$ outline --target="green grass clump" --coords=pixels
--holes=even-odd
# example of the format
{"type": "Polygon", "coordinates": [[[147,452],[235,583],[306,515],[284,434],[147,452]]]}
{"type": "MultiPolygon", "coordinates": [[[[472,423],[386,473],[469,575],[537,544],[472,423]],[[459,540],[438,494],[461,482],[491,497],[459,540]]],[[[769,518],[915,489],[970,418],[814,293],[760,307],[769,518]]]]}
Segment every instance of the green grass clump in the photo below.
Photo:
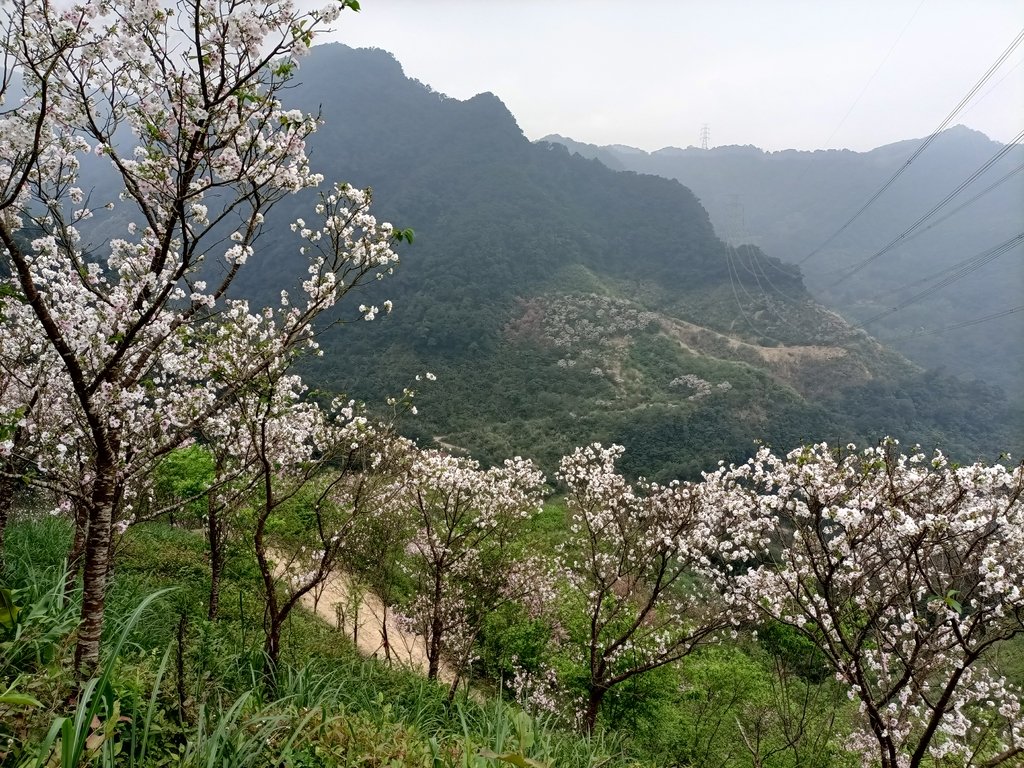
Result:
{"type": "Polygon", "coordinates": [[[232,550],[223,590],[222,616],[215,622],[205,620],[208,579],[203,538],[195,533],[158,522],[135,526],[122,539],[107,605],[105,654],[97,676],[73,691],[70,658],[79,608],[76,593],[64,598],[70,527],[54,517],[18,519],[8,530],[5,570],[1,581],[21,609],[16,630],[0,629],[0,764],[32,768],[53,765],[142,766],[423,766],[431,768],[517,764],[582,766],[619,763],[607,738],[586,739],[529,716],[499,699],[480,700],[463,692],[452,700],[447,689],[414,672],[359,657],[343,635],[313,616],[298,611],[287,627],[283,662],[269,682],[263,667],[260,600],[252,557],[240,548],[232,550]]]}

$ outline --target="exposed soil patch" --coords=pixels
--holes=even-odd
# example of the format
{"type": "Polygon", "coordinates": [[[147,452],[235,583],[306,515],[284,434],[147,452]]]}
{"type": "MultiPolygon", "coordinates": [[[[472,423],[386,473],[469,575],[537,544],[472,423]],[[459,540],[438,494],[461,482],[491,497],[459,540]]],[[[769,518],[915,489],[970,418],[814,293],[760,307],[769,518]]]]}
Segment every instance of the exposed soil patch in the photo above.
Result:
{"type": "Polygon", "coordinates": [[[871,375],[867,368],[844,348],[837,346],[811,345],[767,347],[749,343],[717,331],[680,320],[662,317],[659,322],[662,332],[674,339],[688,352],[744,362],[763,369],[777,380],[790,386],[805,395],[815,393],[830,379],[840,377],[847,383],[870,379],[871,375]],[[835,369],[834,376],[827,375],[827,369],[835,369]]]}
{"type": "MultiPolygon", "coordinates": [[[[394,662],[426,674],[428,667],[425,642],[423,637],[404,628],[384,606],[378,596],[367,590],[355,589],[351,576],[333,571],[319,591],[306,593],[301,600],[303,606],[353,639],[362,655],[382,659],[386,658],[384,642],[385,614],[388,643],[390,647],[390,659],[394,662]]],[[[442,661],[439,673],[440,680],[450,685],[455,679],[454,670],[442,661]]],[[[283,559],[271,554],[278,577],[284,572],[283,559]]]]}

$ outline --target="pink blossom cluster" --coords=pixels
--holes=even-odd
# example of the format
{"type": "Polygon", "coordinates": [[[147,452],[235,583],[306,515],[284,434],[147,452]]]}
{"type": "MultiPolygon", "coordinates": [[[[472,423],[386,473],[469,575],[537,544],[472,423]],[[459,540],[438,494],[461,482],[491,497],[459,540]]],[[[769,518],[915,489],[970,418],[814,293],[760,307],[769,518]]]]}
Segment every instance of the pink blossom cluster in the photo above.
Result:
{"type": "MultiPolygon", "coordinates": [[[[4,67],[0,96],[9,103],[0,118],[0,250],[10,270],[0,295],[3,368],[0,374],[0,456],[7,467],[32,467],[31,478],[73,511],[84,533],[85,586],[78,661],[93,665],[98,653],[110,536],[148,503],[151,470],[163,455],[200,433],[228,433],[228,413],[252,394],[248,383],[261,377],[272,392],[266,437],[277,444],[282,465],[312,456],[334,438],[331,418],[296,403],[304,399],[302,383],[284,374],[298,353],[316,348],[311,323],[362,280],[389,275],[398,260],[391,246],[400,234],[371,215],[369,193],[335,184],[297,233],[299,251],[308,255],[308,274],[292,296],[282,291],[280,306],[254,310],[230,293],[236,274],[256,256],[267,213],[285,195],[319,185],[324,179],[310,168],[305,142],[318,126],[317,118],[283,106],[280,99],[299,55],[347,3],[307,11],[289,0],[252,3],[211,0],[188,2],[86,0],[76,4],[21,2],[2,5],[4,67]],[[115,199],[91,200],[79,173],[87,152],[105,160],[121,185],[115,199]],[[95,232],[117,232],[98,245],[87,240],[95,232]]],[[[381,310],[365,306],[359,315],[370,320],[381,310]]]]}
{"type": "Polygon", "coordinates": [[[755,566],[730,571],[724,585],[736,610],[786,623],[807,636],[823,653],[860,708],[862,719],[854,740],[866,766],[880,759],[884,767],[919,763],[925,756],[969,761],[1024,749],[1024,727],[1020,716],[1021,694],[988,667],[993,651],[1003,641],[1023,632],[1024,600],[1024,471],[1021,466],[953,465],[940,453],[902,455],[893,440],[874,448],[833,450],[824,445],[807,446],[780,458],[764,448],[744,465],[724,467],[705,476],[704,485],[729,516],[732,535],[721,542],[723,554],[747,556],[749,541],[760,539],[755,566]]]}

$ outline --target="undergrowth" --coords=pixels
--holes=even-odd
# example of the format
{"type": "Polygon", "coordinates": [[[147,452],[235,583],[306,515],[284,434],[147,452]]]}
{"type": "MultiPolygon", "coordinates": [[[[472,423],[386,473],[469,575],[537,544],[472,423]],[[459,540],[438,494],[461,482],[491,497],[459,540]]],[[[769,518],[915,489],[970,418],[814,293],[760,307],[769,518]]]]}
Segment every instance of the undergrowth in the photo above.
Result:
{"type": "Polygon", "coordinates": [[[71,669],[72,637],[78,613],[77,592],[64,596],[69,527],[54,517],[22,518],[9,527],[2,583],[18,612],[14,620],[0,629],[0,765],[33,768],[53,766],[326,766],[484,766],[504,764],[578,766],[626,764],[619,742],[602,733],[589,738],[568,733],[499,699],[460,694],[450,701],[447,689],[414,672],[359,657],[343,634],[314,617],[298,612],[287,627],[283,662],[269,679],[264,665],[257,574],[251,556],[240,550],[232,552],[224,584],[221,616],[212,622],[205,619],[208,579],[203,538],[159,522],[135,527],[123,538],[108,602],[104,660],[96,676],[75,691],[71,669]]]}

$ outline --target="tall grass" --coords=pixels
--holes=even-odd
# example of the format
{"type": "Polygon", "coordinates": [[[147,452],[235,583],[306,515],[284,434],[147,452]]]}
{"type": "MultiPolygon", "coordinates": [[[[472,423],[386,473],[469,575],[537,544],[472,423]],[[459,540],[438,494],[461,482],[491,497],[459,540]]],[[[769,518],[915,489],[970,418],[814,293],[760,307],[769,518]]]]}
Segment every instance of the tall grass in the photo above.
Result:
{"type": "Polygon", "coordinates": [[[45,514],[20,513],[9,524],[5,534],[5,550],[0,581],[13,589],[46,582],[46,576],[56,569],[62,568],[71,543],[72,527],[66,519],[45,514]]]}
{"type": "MultiPolygon", "coordinates": [[[[77,704],[70,715],[56,717],[35,754],[35,760],[27,763],[26,768],[44,768],[52,763],[51,758],[55,752],[59,755],[59,766],[78,766],[92,757],[100,755],[103,765],[112,765],[119,751],[114,735],[121,721],[120,702],[114,690],[114,672],[130,631],[139,621],[149,606],[171,589],[164,589],[149,595],[138,605],[120,630],[101,667],[99,675],[86,681],[76,693],[77,704]]],[[[152,712],[145,719],[146,742],[152,712]]]]}
{"type": "MultiPolygon", "coordinates": [[[[142,768],[166,765],[208,768],[262,766],[289,768],[379,765],[463,768],[508,764],[582,767],[607,763],[615,745],[568,734],[501,701],[448,700],[446,689],[411,671],[360,658],[343,638],[311,617],[298,615],[289,630],[291,660],[278,666],[274,686],[266,687],[259,652],[259,616],[246,563],[235,563],[224,594],[239,593],[242,601],[219,622],[206,622],[203,613],[204,582],[196,578],[204,550],[191,534],[159,526],[142,527],[125,542],[109,600],[105,652],[98,676],[79,687],[73,705],[69,705],[71,640],[78,613],[77,600],[63,601],[64,561],[70,530],[60,521],[48,517],[18,521],[9,531],[7,579],[23,609],[16,630],[0,638],[0,693],[17,681],[40,707],[19,709],[10,733],[13,747],[0,747],[0,764],[29,768],[87,766],[142,768]]],[[[14,707],[0,700],[0,736],[14,707]]]]}

